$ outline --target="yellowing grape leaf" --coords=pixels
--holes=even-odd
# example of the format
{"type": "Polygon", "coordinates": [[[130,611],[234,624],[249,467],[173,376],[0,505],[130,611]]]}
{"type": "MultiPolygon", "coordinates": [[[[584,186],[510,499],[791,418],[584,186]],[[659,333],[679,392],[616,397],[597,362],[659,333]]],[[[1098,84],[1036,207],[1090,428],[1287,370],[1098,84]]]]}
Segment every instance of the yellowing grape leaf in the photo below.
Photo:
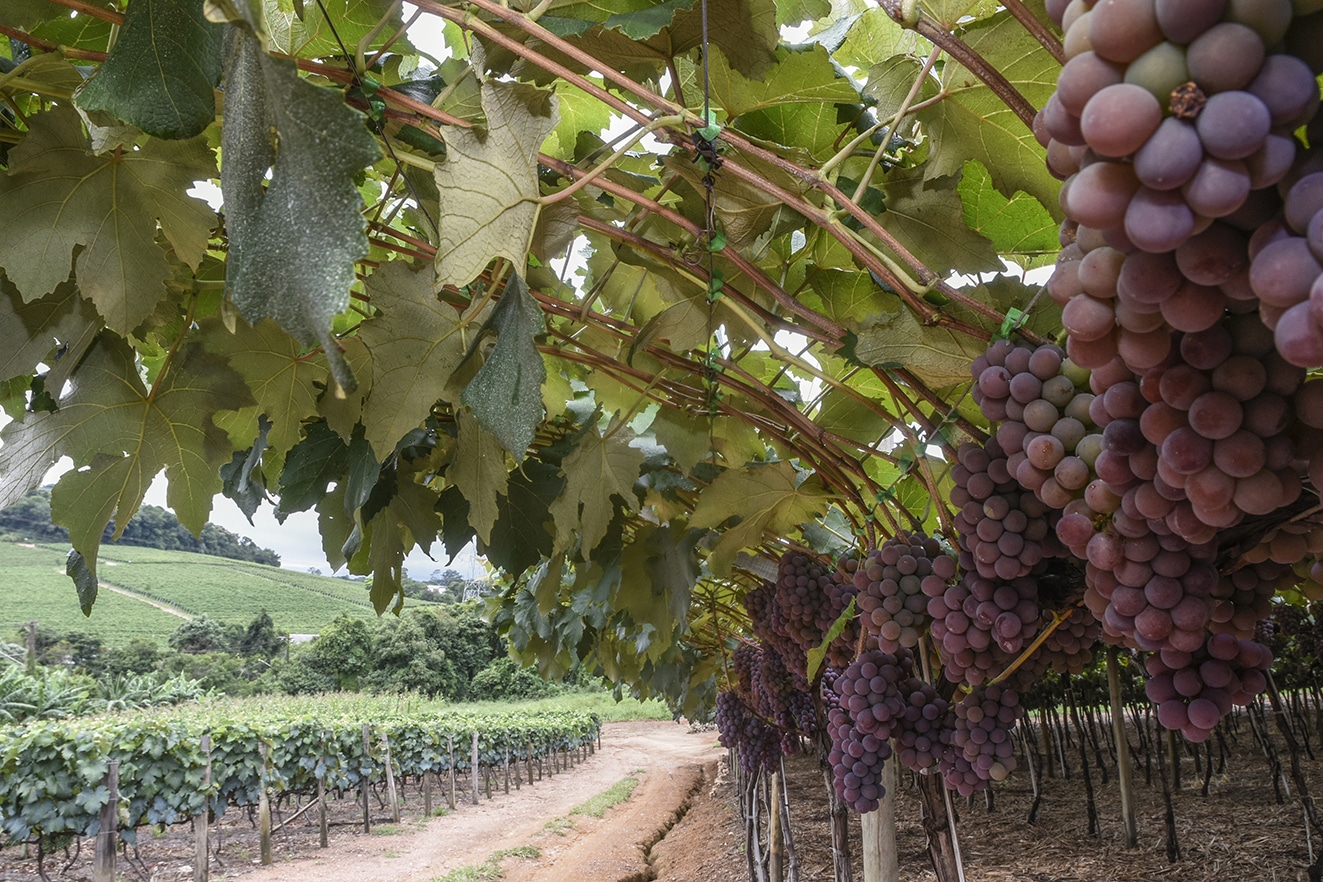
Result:
{"type": "Polygon", "coordinates": [[[67,527],[93,573],[99,536],[112,514],[120,531],[137,509],[152,479],[164,467],[168,481],[167,500],[183,525],[198,534],[206,522],[214,495],[221,490],[220,468],[234,452],[224,432],[212,423],[217,411],[237,409],[253,403],[243,380],[218,358],[189,343],[177,352],[169,369],[150,392],[142,384],[132,350],[116,335],[103,334],[88,351],[57,411],[34,415],[21,424],[12,423],[0,431],[0,508],[34,487],[57,457],[68,455],[76,468],[62,477],[52,502],[54,520],[67,527]]]}
{"type": "MultiPolygon", "coordinates": [[[[958,63],[947,62],[940,77],[946,98],[917,112],[932,137],[933,151],[925,167],[928,178],[956,175],[968,159],[978,160],[991,170],[995,186],[1008,198],[1020,189],[1034,197],[1056,215],[1060,183],[1046,170],[1044,150],[1037,142],[1027,125],[972,73],[958,63]]],[[[1053,93],[1060,66],[1009,12],[1000,12],[960,30],[960,36],[1017,88],[1031,106],[1042,107],[1053,93]]]]}
{"type": "Polygon", "coordinates": [[[491,544],[491,530],[500,513],[500,500],[506,493],[509,477],[503,452],[499,445],[481,425],[467,408],[457,411],[458,435],[454,459],[446,473],[448,480],[457,487],[469,504],[468,521],[483,544],[491,544]]]}
{"type": "Polygon", "coordinates": [[[30,133],[10,151],[10,173],[0,181],[0,265],[27,302],[42,297],[68,278],[75,249],[82,245],[73,266],[82,295],[92,300],[110,328],[128,334],[148,316],[166,292],[164,283],[172,275],[165,253],[157,242],[157,223],[180,259],[196,269],[203,256],[215,216],[205,203],[187,196],[195,181],[215,176],[213,156],[202,139],[174,143],[153,141],[138,150],[91,157],[79,117],[71,108],[59,107],[32,117],[30,133]]]}
{"type": "Polygon", "coordinates": [[[86,112],[102,111],[160,138],[188,138],[201,133],[215,118],[214,90],[220,75],[222,26],[206,21],[201,5],[193,0],[134,0],[127,9],[121,31],[106,60],[76,93],[75,103],[86,112]]]}
{"type": "Polygon", "coordinates": [[[224,46],[226,104],[221,146],[224,163],[221,180],[229,239],[226,281],[231,297],[250,324],[270,316],[302,344],[321,343],[339,383],[348,390],[355,385],[330,334],[331,320],[348,306],[349,288],[355,283],[355,262],[367,254],[361,197],[353,179],[379,156],[379,149],[358,112],[345,105],[342,94],[300,78],[294,63],[267,55],[254,35],[240,25],[229,26],[224,46]]]}
{"type": "Polygon", "coordinates": [[[495,257],[503,257],[522,273],[538,209],[537,155],[559,119],[555,94],[523,84],[492,81],[482,87],[482,105],[487,118],[486,131],[452,128],[444,132],[448,158],[435,169],[436,186],[444,194],[439,221],[440,240],[436,260],[436,288],[446,285],[463,286],[473,281],[495,257]]]}
{"type": "Polygon", "coordinates": [[[432,292],[432,272],[411,270],[404,262],[392,261],[380,267],[366,282],[372,305],[381,313],[360,325],[358,335],[371,354],[372,392],[365,401],[362,420],[367,429],[367,437],[378,457],[384,459],[406,433],[420,425],[439,399],[457,403],[462,390],[451,385],[451,377],[464,358],[475,333],[465,331],[473,322],[490,314],[490,306],[461,315],[453,306],[438,299],[432,292]]]}
{"type": "Polygon", "coordinates": [[[586,559],[592,559],[592,554],[605,535],[614,514],[616,498],[630,512],[638,510],[638,498],[632,490],[645,456],[642,451],[627,444],[630,435],[617,433],[604,436],[591,429],[580,440],[578,446],[562,461],[562,470],[566,478],[565,490],[549,508],[556,524],[556,548],[569,549],[577,535],[580,540],[580,553],[586,559]]]}
{"type": "Polygon", "coordinates": [[[886,207],[883,223],[894,236],[921,261],[943,276],[953,271],[969,274],[1000,269],[1002,265],[992,243],[960,221],[961,201],[954,178],[926,178],[922,168],[891,170],[883,179],[886,207]]]}
{"type": "Polygon", "coordinates": [[[715,52],[710,56],[709,71],[713,103],[723,109],[732,118],[751,112],[793,103],[820,104],[824,102],[857,103],[860,93],[850,80],[839,74],[824,46],[814,44],[809,46],[796,48],[779,47],[776,52],[777,62],[759,78],[750,78],[731,68],[722,52],[715,52]]]}
{"type": "Polygon", "coordinates": [[[699,529],[717,529],[735,519],[721,534],[708,559],[711,572],[718,577],[728,574],[738,552],[759,546],[767,536],[784,536],[801,525],[812,521],[824,512],[829,497],[815,474],[804,479],[788,461],[723,471],[702,493],[690,519],[690,526],[699,529]]]}

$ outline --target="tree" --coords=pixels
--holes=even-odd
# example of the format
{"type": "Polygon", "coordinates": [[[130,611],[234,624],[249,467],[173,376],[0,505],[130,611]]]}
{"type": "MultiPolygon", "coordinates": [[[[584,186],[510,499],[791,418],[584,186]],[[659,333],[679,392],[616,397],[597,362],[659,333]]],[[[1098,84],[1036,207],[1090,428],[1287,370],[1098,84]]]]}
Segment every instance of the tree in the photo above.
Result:
{"type": "Polygon", "coordinates": [[[236,647],[240,655],[255,656],[270,659],[283,651],[288,637],[277,633],[273,620],[264,608],[246,628],[236,647]]]}
{"type": "Polygon", "coordinates": [[[344,613],[323,629],[313,642],[306,655],[306,662],[312,668],[331,678],[338,690],[357,689],[359,677],[368,672],[371,666],[373,643],[369,625],[361,618],[344,613]]]}
{"type": "Polygon", "coordinates": [[[231,641],[223,624],[204,615],[182,623],[171,635],[168,640],[169,646],[177,652],[188,654],[227,652],[231,647],[231,641]]]}

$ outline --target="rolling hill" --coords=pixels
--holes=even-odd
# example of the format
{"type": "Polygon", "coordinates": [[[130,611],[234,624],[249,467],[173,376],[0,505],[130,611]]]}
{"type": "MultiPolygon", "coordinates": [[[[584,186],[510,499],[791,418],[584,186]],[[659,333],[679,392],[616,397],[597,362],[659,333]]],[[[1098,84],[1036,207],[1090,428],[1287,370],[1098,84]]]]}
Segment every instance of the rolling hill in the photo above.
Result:
{"type": "MultiPolygon", "coordinates": [[[[263,608],[270,614],[278,631],[316,633],[343,612],[366,618],[376,616],[362,583],[308,574],[260,564],[192,553],[140,547],[104,545],[100,555],[99,575],[103,585],[90,618],[82,615],[71,580],[63,574],[67,546],[5,542],[0,543],[0,639],[13,639],[19,629],[31,619],[55,631],[81,630],[99,637],[110,646],[121,645],[136,637],[155,639],[164,646],[168,637],[184,620],[204,614],[223,623],[248,624],[263,608]]],[[[410,597],[408,605],[423,603],[410,597]]]]}

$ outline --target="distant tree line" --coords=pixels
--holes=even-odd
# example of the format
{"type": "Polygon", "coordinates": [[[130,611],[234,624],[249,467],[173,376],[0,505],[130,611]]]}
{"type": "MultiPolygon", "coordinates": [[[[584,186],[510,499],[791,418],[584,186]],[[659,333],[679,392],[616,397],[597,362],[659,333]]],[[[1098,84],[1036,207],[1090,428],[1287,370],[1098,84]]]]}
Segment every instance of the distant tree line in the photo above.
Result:
{"type": "MultiPolygon", "coordinates": [[[[211,523],[205,525],[199,538],[179,523],[173,512],[154,505],[143,505],[126,526],[118,544],[198,553],[244,561],[280,566],[280,556],[273,551],[259,546],[248,537],[241,536],[211,523]]],[[[0,535],[36,542],[68,542],[68,533],[64,527],[52,523],[49,489],[34,490],[10,507],[0,511],[0,535]]],[[[106,528],[102,541],[109,542],[115,528],[113,523],[106,528]]]]}
{"type": "Polygon", "coordinates": [[[183,677],[210,691],[233,695],[318,693],[350,690],[380,693],[413,693],[456,701],[537,698],[573,689],[601,689],[601,683],[576,674],[564,682],[550,682],[512,662],[500,638],[481,614],[478,600],[418,607],[374,620],[345,613],[327,625],[311,643],[291,646],[288,635],[277,630],[271,617],[264,610],[247,625],[225,623],[204,615],[182,623],[168,639],[168,650],[152,640],[136,638],[123,645],[108,646],[99,638],[81,631],[58,633],[38,626],[35,636],[36,660],[43,666],[64,669],[99,680],[154,674],[183,677]]]}

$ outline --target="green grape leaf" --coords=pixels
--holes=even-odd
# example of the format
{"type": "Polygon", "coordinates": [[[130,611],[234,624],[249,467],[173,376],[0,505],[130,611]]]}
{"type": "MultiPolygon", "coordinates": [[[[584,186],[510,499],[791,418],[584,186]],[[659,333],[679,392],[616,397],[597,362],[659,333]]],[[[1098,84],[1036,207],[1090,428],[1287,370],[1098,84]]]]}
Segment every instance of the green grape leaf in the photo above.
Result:
{"type": "Polygon", "coordinates": [[[861,13],[850,26],[843,42],[832,54],[833,60],[845,67],[856,67],[867,72],[876,64],[897,55],[925,57],[931,50],[931,44],[914,30],[906,29],[896,22],[879,6],[874,6],[861,13]]]}
{"type": "Polygon", "coordinates": [[[690,519],[690,526],[699,529],[717,529],[735,519],[721,534],[709,557],[709,567],[714,576],[720,577],[728,573],[738,552],[759,546],[767,536],[782,536],[823,514],[829,497],[814,475],[802,480],[800,474],[788,461],[724,470],[702,493],[690,519]]]}
{"type": "Polygon", "coordinates": [[[317,414],[318,387],[326,378],[326,368],[322,359],[310,357],[305,348],[271,320],[263,320],[254,327],[239,319],[231,334],[218,319],[201,322],[206,347],[226,360],[248,383],[256,402],[254,406],[218,417],[216,423],[228,431],[236,446],[249,444],[257,427],[259,416],[265,415],[271,425],[265,441],[273,452],[283,457],[302,437],[303,421],[317,414]]]}
{"type": "Polygon", "coordinates": [[[469,504],[468,520],[480,540],[490,545],[492,528],[500,513],[500,500],[506,493],[509,477],[504,458],[494,438],[476,419],[468,409],[462,407],[457,413],[458,435],[454,458],[447,472],[447,479],[457,487],[469,504]]]}
{"type": "Polygon", "coordinates": [[[0,265],[26,301],[39,299],[68,279],[71,260],[82,295],[92,300],[110,328],[127,334],[148,317],[166,292],[165,283],[172,275],[166,255],[156,240],[157,223],[178,256],[195,270],[202,259],[215,216],[205,203],[186,195],[196,181],[215,176],[214,158],[202,138],[177,143],[153,141],[138,150],[98,157],[86,154],[87,143],[79,117],[71,108],[59,107],[31,118],[30,133],[9,152],[10,174],[0,179],[0,200],[7,208],[0,215],[0,265]]]}
{"type": "Polygon", "coordinates": [[[633,490],[645,456],[640,449],[629,446],[627,435],[609,433],[605,436],[589,430],[580,440],[577,446],[562,462],[562,470],[566,477],[565,490],[550,508],[556,527],[557,549],[569,548],[577,536],[580,541],[580,552],[587,561],[603,538],[614,515],[614,500],[618,499],[629,512],[638,510],[638,499],[633,490]]]}
{"type": "Polygon", "coordinates": [[[66,574],[73,580],[78,597],[81,610],[85,616],[89,616],[94,605],[98,592],[98,580],[81,554],[72,548],[68,553],[66,561],[66,574]]]}
{"type": "Polygon", "coordinates": [[[970,274],[1001,269],[1002,265],[993,244],[968,226],[953,219],[961,213],[961,201],[954,178],[924,179],[924,169],[918,168],[892,170],[883,179],[886,198],[886,228],[921,261],[943,276],[950,270],[970,274]]]}
{"type": "Polygon", "coordinates": [[[364,342],[356,335],[338,340],[342,354],[357,382],[357,388],[352,392],[347,392],[336,383],[328,383],[318,402],[318,410],[331,428],[345,440],[349,440],[362,414],[363,406],[372,389],[371,357],[364,342]]]}
{"type": "Polygon", "coordinates": [[[481,367],[462,393],[461,401],[472,409],[477,420],[519,461],[523,460],[544,413],[540,388],[546,376],[545,364],[534,339],[545,330],[543,314],[520,275],[514,272],[505,288],[504,293],[483,330],[496,330],[497,340],[481,367]]]}
{"type": "Polygon", "coordinates": [[[252,399],[241,378],[222,362],[191,343],[176,352],[170,368],[149,392],[142,384],[132,350],[117,336],[104,334],[93,344],[55,412],[38,414],[0,430],[0,475],[0,508],[38,482],[58,456],[70,456],[76,468],[62,476],[52,496],[52,519],[69,529],[75,548],[83,555],[93,573],[102,530],[114,514],[119,533],[138,508],[150,482],[163,467],[168,480],[167,501],[183,525],[198,534],[206,522],[214,495],[222,490],[219,469],[232,455],[232,445],[211,418],[219,411],[247,406],[252,399]]]}
{"type": "Polygon", "coordinates": [[[930,327],[922,325],[907,308],[892,312],[880,313],[860,326],[852,348],[847,345],[847,353],[858,363],[876,367],[907,369],[932,389],[969,381],[969,363],[986,349],[986,345],[975,338],[940,326],[930,327]]]}
{"type": "Polygon", "coordinates": [[[778,27],[799,25],[803,22],[824,18],[832,12],[832,5],[830,0],[777,0],[777,23],[778,27]]]}
{"type": "Polygon", "coordinates": [[[750,112],[760,111],[790,104],[857,103],[860,97],[858,89],[833,66],[831,58],[824,47],[816,44],[800,48],[777,48],[777,63],[758,78],[750,78],[731,68],[722,52],[713,53],[710,60],[709,71],[713,103],[725,110],[729,117],[734,118],[750,112]]]}
{"type": "Polygon", "coordinates": [[[221,177],[229,242],[226,281],[230,294],[250,324],[269,316],[303,344],[321,343],[339,384],[351,392],[354,385],[330,332],[331,320],[347,307],[357,260],[368,254],[360,196],[354,177],[379,157],[379,149],[358,112],[345,105],[342,94],[301,79],[293,62],[266,54],[255,37],[241,26],[229,26],[224,47],[226,108],[221,143],[224,164],[221,177]]]}
{"type": "MultiPolygon", "coordinates": [[[[8,341],[9,350],[0,355],[0,379],[33,373],[39,363],[45,362],[49,367],[64,367],[62,374],[67,374],[68,366],[76,362],[101,326],[101,322],[93,306],[80,296],[76,286],[70,282],[60,283],[52,293],[28,303],[23,303],[16,289],[0,275],[0,339],[8,341]],[[58,346],[61,350],[54,360],[49,356],[58,346]]],[[[53,383],[48,375],[50,386],[58,391],[63,382],[53,383]]]]}
{"type": "Polygon", "coordinates": [[[223,27],[204,18],[201,5],[193,0],[134,0],[127,8],[119,36],[106,60],[76,93],[75,102],[85,112],[103,111],[156,137],[176,139],[189,138],[200,133],[215,120],[215,89],[222,69],[220,52],[223,27]]]}
{"type": "MultiPolygon", "coordinates": [[[[992,91],[964,67],[951,61],[942,70],[941,83],[946,97],[916,114],[928,127],[934,149],[925,167],[928,178],[956,175],[968,160],[977,160],[991,171],[995,187],[1008,197],[1022,189],[1056,214],[1060,184],[1047,170],[1044,151],[1028,127],[992,91]]],[[[1006,77],[1033,107],[1042,107],[1053,93],[1060,66],[1008,11],[976,21],[958,33],[966,43],[1006,77]]]]}
{"type": "Polygon", "coordinates": [[[491,310],[480,307],[461,315],[455,307],[438,299],[432,292],[432,272],[412,270],[400,260],[385,263],[367,279],[366,290],[378,315],[360,324],[358,334],[371,355],[372,391],[364,402],[362,420],[367,429],[367,437],[379,458],[385,459],[403,436],[423,423],[438,400],[457,402],[463,389],[452,386],[451,377],[464,359],[472,334],[468,327],[491,310]]]}
{"type": "Polygon", "coordinates": [[[340,481],[348,468],[348,446],[323,420],[308,424],[306,438],[291,449],[278,481],[280,501],[276,511],[277,518],[282,521],[291,513],[305,510],[319,503],[325,497],[329,483],[340,481]]]}
{"type": "Polygon", "coordinates": [[[839,638],[855,615],[855,598],[852,597],[846,607],[830,627],[819,645],[808,650],[807,655],[807,677],[810,682],[814,681],[832,642],[839,638]]]}
{"type": "Polygon", "coordinates": [[[542,145],[559,120],[555,94],[525,84],[491,81],[482,86],[482,103],[487,119],[486,132],[457,128],[446,130],[447,158],[435,168],[435,182],[444,196],[439,222],[439,240],[436,262],[436,286],[470,284],[496,256],[506,258],[519,273],[523,271],[538,210],[537,157],[542,145]]]}
{"type": "Polygon", "coordinates": [[[678,624],[687,621],[692,589],[702,572],[695,550],[705,531],[675,524],[657,525],[648,524],[641,528],[624,550],[620,558],[621,578],[613,600],[616,608],[627,611],[636,624],[652,626],[656,631],[650,650],[660,651],[670,644],[670,636],[678,624]]]}
{"type": "MultiPolygon", "coordinates": [[[[611,110],[599,99],[568,83],[558,82],[556,86],[559,118],[550,137],[545,144],[545,150],[548,154],[571,162],[576,159],[576,146],[581,133],[599,134],[611,125],[612,117],[611,110]]],[[[600,79],[589,78],[601,86],[600,79]]]]}
{"type": "Polygon", "coordinates": [[[234,502],[251,524],[256,511],[268,497],[259,467],[268,444],[268,434],[272,423],[262,414],[258,419],[258,435],[249,449],[236,451],[230,462],[221,468],[221,476],[223,483],[223,494],[234,502]]]}
{"type": "Polygon", "coordinates": [[[982,163],[971,160],[965,164],[958,189],[966,225],[991,241],[997,252],[1029,268],[1052,262],[1059,251],[1058,226],[1046,208],[1033,197],[1023,191],[1018,191],[1009,199],[993,188],[991,174],[982,163]]]}
{"type": "MultiPolygon", "coordinates": [[[[344,46],[352,55],[359,41],[375,28],[379,22],[384,23],[368,48],[382,45],[403,24],[399,5],[387,0],[304,0],[302,12],[285,0],[261,0],[266,36],[271,50],[287,55],[316,58],[344,55],[344,46]]],[[[398,41],[394,43],[394,51],[407,50],[408,43],[398,41]]]]}
{"type": "MultiPolygon", "coordinates": [[[[498,519],[492,529],[492,540],[490,544],[479,543],[479,551],[504,572],[516,576],[552,554],[554,543],[553,535],[548,529],[550,505],[562,491],[564,480],[558,467],[535,459],[529,459],[515,472],[511,473],[506,495],[500,499],[498,519]]],[[[446,548],[458,550],[462,545],[453,545],[451,537],[451,517],[443,510],[446,521],[446,548]]],[[[456,535],[464,535],[461,527],[456,535]]]]}
{"type": "Polygon", "coordinates": [[[407,551],[400,526],[389,507],[377,514],[369,524],[368,531],[368,560],[372,576],[370,599],[379,616],[389,608],[398,614],[403,604],[404,596],[401,577],[403,573],[403,562],[407,551]]]}

